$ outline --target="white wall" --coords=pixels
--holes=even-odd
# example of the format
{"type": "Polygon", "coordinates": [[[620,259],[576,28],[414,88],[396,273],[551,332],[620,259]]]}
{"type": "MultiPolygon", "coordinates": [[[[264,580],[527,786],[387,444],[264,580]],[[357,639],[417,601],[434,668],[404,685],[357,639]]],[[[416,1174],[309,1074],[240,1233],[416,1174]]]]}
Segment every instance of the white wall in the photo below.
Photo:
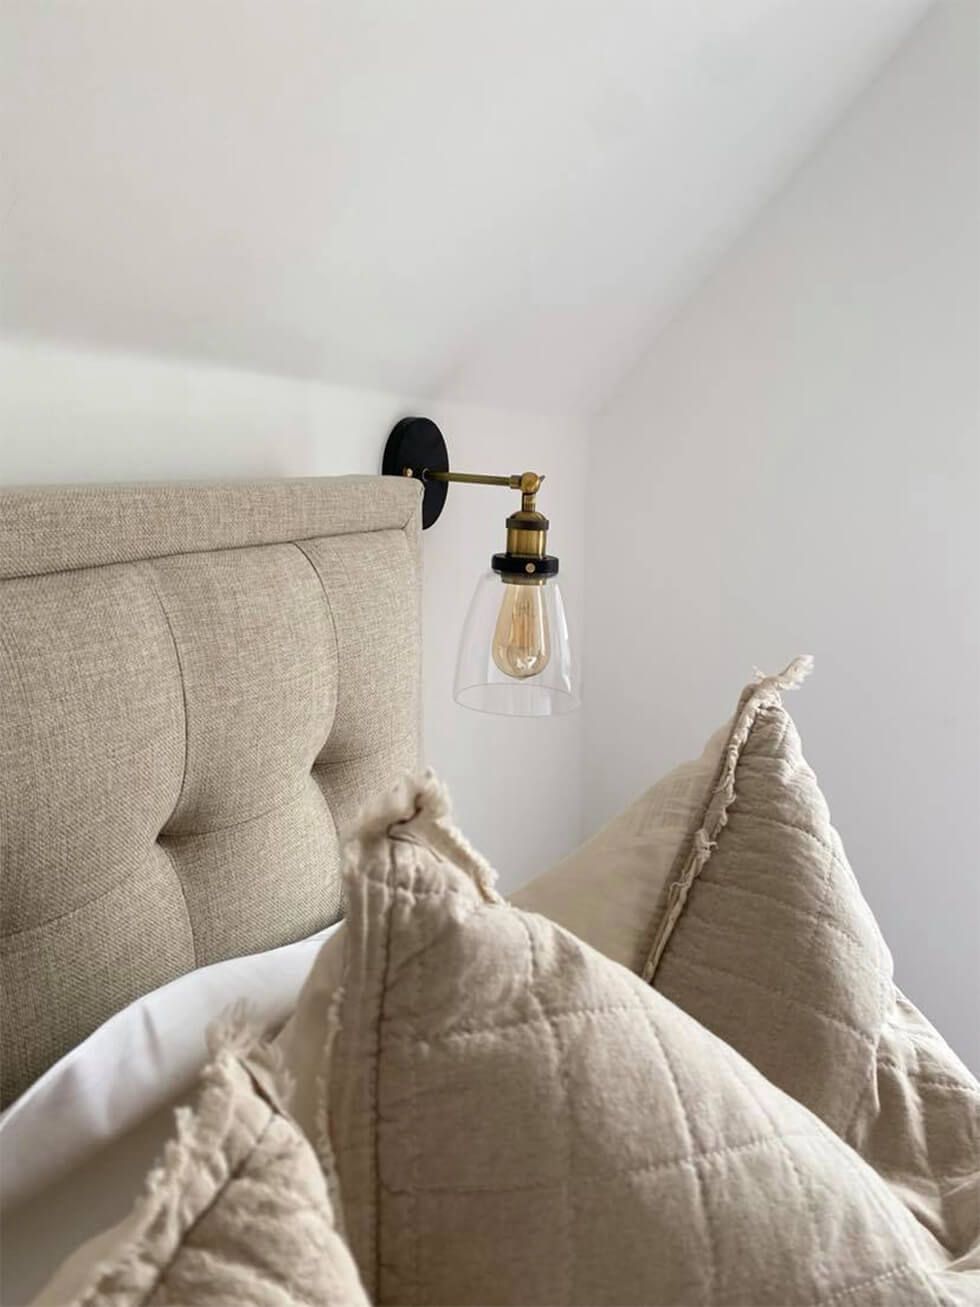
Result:
{"type": "MultiPolygon", "coordinates": [[[[383,443],[395,419],[418,410],[442,424],[457,469],[498,473],[534,469],[547,474],[541,501],[553,522],[551,542],[563,561],[563,585],[574,627],[582,629],[585,431],[573,422],[541,419],[447,404],[414,405],[412,399],[188,363],[163,362],[139,356],[64,349],[47,344],[11,340],[0,347],[0,483],[319,475],[378,471],[383,443]]],[[[459,708],[450,697],[457,641],[470,594],[491,553],[503,546],[503,520],[512,505],[507,491],[488,488],[452,488],[441,521],[424,536],[424,709],[427,760],[450,785],[461,822],[472,841],[499,869],[503,887],[514,886],[573,847],[579,837],[581,715],[536,722],[489,717],[459,708]]]]}
{"type": "Polygon", "coordinates": [[[595,428],[588,535],[586,790],[591,824],[610,814],[670,766],[699,750],[707,734],[727,716],[754,663],[774,671],[798,651],[816,654],[816,675],[789,703],[858,877],[893,949],[898,980],[973,1066],[980,1069],[980,610],[980,501],[978,249],[977,46],[980,5],[941,4],[838,129],[659,338],[595,428]]]}

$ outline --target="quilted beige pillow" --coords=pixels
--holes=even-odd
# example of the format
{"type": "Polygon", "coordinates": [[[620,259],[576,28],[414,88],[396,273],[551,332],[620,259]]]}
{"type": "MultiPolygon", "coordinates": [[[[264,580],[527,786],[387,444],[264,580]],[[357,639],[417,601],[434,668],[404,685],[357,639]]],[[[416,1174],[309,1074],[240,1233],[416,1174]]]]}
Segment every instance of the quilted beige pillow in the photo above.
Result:
{"type": "Polygon", "coordinates": [[[281,1107],[279,1087],[268,1061],[242,1029],[231,1032],[203,1073],[195,1109],[178,1109],[176,1137],[167,1147],[160,1165],[149,1175],[145,1192],[125,1221],[86,1244],[65,1263],[35,1302],[35,1307],[218,1307],[355,1307],[368,1305],[353,1262],[336,1227],[322,1171],[309,1144],[281,1107]]]}
{"type": "MultiPolygon", "coordinates": [[[[816,1113],[872,1165],[945,1250],[980,1277],[980,1084],[894,984],[891,957],[851,869],[815,776],[803,757],[799,736],[779,697],[787,677],[766,679],[744,691],[723,752],[721,771],[678,865],[669,911],[658,920],[644,974],[656,988],[739,1051],[770,1080],[816,1113]]],[[[980,1302],[979,1277],[971,1300],[980,1302]]]]}
{"type": "Polygon", "coordinates": [[[343,986],[336,1001],[339,1026],[322,1086],[351,1246],[371,1300],[380,1304],[781,1304],[897,1304],[946,1302],[943,1252],[864,1163],[830,1129],[664,996],[552,922],[504,903],[493,890],[493,872],[452,827],[444,794],[431,776],[402,787],[367,815],[348,851],[348,911],[343,986]]]}

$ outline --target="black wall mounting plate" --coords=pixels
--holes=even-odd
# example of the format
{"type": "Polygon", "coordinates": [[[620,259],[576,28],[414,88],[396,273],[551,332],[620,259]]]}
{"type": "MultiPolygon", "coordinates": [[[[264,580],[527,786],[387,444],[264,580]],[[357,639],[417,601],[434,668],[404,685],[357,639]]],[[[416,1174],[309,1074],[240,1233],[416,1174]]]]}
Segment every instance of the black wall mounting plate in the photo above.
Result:
{"type": "Polygon", "coordinates": [[[422,525],[425,530],[435,523],[441,514],[448,491],[448,483],[429,480],[424,475],[426,471],[449,472],[448,450],[443,436],[437,425],[428,418],[411,416],[401,419],[392,429],[385,446],[382,463],[382,474],[404,476],[406,469],[411,469],[412,476],[423,483],[422,525]]]}

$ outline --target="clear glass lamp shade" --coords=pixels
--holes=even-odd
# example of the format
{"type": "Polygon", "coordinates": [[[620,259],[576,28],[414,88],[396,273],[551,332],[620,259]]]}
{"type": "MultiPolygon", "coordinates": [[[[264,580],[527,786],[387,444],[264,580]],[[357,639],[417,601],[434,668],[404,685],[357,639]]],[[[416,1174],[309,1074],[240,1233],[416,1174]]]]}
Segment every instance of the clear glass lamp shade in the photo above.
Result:
{"type": "Polygon", "coordinates": [[[557,577],[536,585],[505,582],[499,574],[489,571],[480,577],[463,627],[454,686],[454,699],[463,706],[486,713],[535,717],[569,713],[580,705],[578,670],[572,660],[566,616],[557,577]]]}

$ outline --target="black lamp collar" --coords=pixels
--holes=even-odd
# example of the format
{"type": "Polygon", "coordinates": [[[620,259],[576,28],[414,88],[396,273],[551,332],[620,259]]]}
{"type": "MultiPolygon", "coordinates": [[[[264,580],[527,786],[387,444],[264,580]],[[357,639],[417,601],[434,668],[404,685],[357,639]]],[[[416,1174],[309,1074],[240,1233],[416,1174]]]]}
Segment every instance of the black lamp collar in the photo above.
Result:
{"type": "Polygon", "coordinates": [[[529,580],[545,580],[558,574],[559,570],[559,561],[556,556],[546,555],[539,557],[507,553],[497,553],[492,556],[491,565],[493,571],[505,577],[518,578],[529,580]]]}

